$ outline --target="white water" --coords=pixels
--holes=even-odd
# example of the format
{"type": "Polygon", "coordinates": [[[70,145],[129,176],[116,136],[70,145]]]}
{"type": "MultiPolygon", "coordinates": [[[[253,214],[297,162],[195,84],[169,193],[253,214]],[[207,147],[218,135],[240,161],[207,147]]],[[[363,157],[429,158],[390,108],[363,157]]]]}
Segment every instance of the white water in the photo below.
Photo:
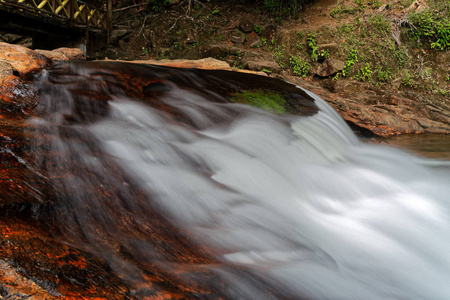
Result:
{"type": "MultiPolygon", "coordinates": [[[[189,230],[199,237],[200,243],[218,249],[219,259],[253,270],[271,282],[277,282],[283,286],[283,294],[290,298],[338,299],[450,299],[450,168],[442,162],[433,162],[434,168],[427,162],[399,150],[360,143],[351,131],[332,109],[319,98],[314,96],[322,111],[311,117],[279,117],[243,105],[240,109],[245,113],[231,124],[212,126],[200,132],[167,120],[165,115],[136,101],[117,99],[111,103],[112,116],[91,126],[90,130],[96,135],[105,151],[112,155],[127,173],[146,189],[162,210],[181,227],[189,230]]],[[[212,104],[194,95],[184,94],[180,107],[200,124],[209,124],[208,118],[197,106],[220,112],[224,104],[212,104]]],[[[242,293],[235,299],[251,299],[251,284],[223,272],[225,279],[242,293]]],[[[180,98],[180,91],[174,89],[171,95],[180,98]]]]}

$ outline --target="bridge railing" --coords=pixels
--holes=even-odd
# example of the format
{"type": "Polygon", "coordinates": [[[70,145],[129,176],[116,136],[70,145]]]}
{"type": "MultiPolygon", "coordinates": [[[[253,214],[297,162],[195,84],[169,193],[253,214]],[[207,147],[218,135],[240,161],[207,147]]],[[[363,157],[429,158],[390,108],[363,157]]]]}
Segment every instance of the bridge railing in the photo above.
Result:
{"type": "Polygon", "coordinates": [[[109,20],[107,11],[104,9],[97,8],[81,1],[73,0],[0,0],[0,5],[4,4],[12,6],[18,9],[23,9],[29,13],[31,12],[35,14],[50,18],[66,19],[71,22],[72,25],[76,23],[82,24],[88,27],[92,27],[107,30],[109,29],[109,20]]]}

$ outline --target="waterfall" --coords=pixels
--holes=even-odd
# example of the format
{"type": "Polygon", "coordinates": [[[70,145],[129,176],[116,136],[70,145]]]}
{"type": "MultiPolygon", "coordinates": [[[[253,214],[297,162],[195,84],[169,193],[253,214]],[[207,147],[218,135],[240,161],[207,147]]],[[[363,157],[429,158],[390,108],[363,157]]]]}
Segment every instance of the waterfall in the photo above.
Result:
{"type": "MultiPolygon", "coordinates": [[[[196,290],[209,286],[212,295],[235,299],[448,299],[450,295],[450,203],[450,167],[448,163],[418,158],[403,151],[380,145],[370,145],[360,142],[341,118],[319,97],[307,91],[301,91],[313,98],[320,112],[310,116],[278,115],[241,104],[211,101],[207,92],[195,92],[203,86],[199,82],[194,89],[187,89],[174,82],[165,83],[171,88],[158,96],[161,101],[189,119],[187,123],[161,108],[123,92],[108,74],[98,74],[98,81],[81,85],[85,91],[74,93],[74,85],[86,71],[80,68],[76,78],[43,76],[38,118],[29,121],[34,127],[37,145],[42,145],[36,155],[39,167],[49,174],[54,196],[51,213],[37,212],[43,217],[52,219],[59,229],[58,237],[102,258],[137,293],[144,282],[155,279],[148,272],[155,269],[168,278],[176,277],[179,282],[196,290]],[[81,103],[86,113],[79,113],[81,103]]],[[[218,97],[212,90],[211,97],[218,97]]]]}

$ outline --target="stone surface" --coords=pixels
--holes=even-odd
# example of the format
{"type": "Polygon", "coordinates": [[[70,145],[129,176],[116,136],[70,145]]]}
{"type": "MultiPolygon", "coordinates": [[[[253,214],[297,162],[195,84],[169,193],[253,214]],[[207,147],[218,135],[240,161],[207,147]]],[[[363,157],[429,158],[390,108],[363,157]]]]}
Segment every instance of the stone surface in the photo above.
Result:
{"type": "Polygon", "coordinates": [[[240,45],[244,44],[245,40],[245,36],[238,36],[234,35],[230,37],[230,41],[233,43],[238,44],[242,44],[240,45]]]}
{"type": "Polygon", "coordinates": [[[254,22],[247,18],[242,18],[239,23],[239,28],[242,32],[247,33],[251,33],[254,29],[254,22]]]}
{"type": "Polygon", "coordinates": [[[81,49],[77,48],[71,48],[61,47],[63,48],[58,48],[50,51],[48,50],[44,50],[36,49],[35,52],[44,56],[54,61],[59,60],[85,60],[84,55],[81,49]]]}
{"type": "Polygon", "coordinates": [[[249,60],[251,61],[246,61],[247,66],[249,70],[258,71],[267,70],[271,72],[278,73],[281,71],[281,67],[275,62],[274,61],[258,60],[249,60]]]}
{"type": "Polygon", "coordinates": [[[13,68],[18,71],[19,75],[24,75],[42,70],[44,68],[50,65],[50,60],[44,56],[35,52],[35,51],[29,49],[18,45],[13,45],[5,43],[0,43],[0,59],[4,60],[10,63],[13,68]]]}
{"type": "Polygon", "coordinates": [[[314,69],[314,74],[315,74],[321,77],[327,77],[335,74],[338,72],[343,70],[345,66],[345,62],[335,59],[326,59],[315,71],[314,69]]]}
{"type": "Polygon", "coordinates": [[[428,106],[424,102],[387,94],[379,95],[372,91],[368,90],[364,87],[364,83],[337,81],[334,91],[341,94],[332,93],[320,87],[311,84],[305,81],[291,77],[290,80],[318,95],[328,102],[353,128],[366,134],[370,132],[376,135],[386,137],[402,134],[419,133],[450,133],[450,114],[445,107],[428,106]]]}

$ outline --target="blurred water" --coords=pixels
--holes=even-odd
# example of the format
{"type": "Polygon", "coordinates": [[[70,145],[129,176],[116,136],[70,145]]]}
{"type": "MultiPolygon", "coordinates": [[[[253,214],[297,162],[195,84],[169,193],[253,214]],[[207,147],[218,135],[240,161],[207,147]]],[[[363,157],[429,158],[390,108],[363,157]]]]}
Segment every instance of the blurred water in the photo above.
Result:
{"type": "MultiPolygon", "coordinates": [[[[308,117],[274,115],[257,109],[238,104],[212,103],[196,94],[175,87],[165,95],[167,101],[192,118],[201,130],[181,123],[164,113],[136,100],[115,95],[109,100],[110,110],[109,115],[79,130],[78,134],[89,136],[89,142],[73,144],[70,140],[58,139],[59,151],[79,151],[91,169],[87,171],[105,178],[112,175],[100,167],[114,162],[148,196],[146,200],[177,228],[187,231],[200,247],[214,250],[213,255],[225,264],[209,268],[226,283],[227,295],[234,299],[270,299],[275,298],[298,299],[450,299],[450,166],[448,162],[426,160],[383,145],[369,145],[359,142],[344,122],[323,100],[313,95],[320,109],[318,114],[308,117]],[[238,271],[244,269],[279,291],[274,295],[255,294],[262,287],[238,271]],[[212,111],[228,120],[215,125],[207,116],[212,111]],[[92,152],[106,153],[107,159],[101,164],[92,152]],[[95,145],[96,151],[89,150],[90,145],[95,145]]],[[[79,196],[76,208],[88,228],[99,226],[120,243],[134,249],[140,258],[150,261],[157,259],[148,247],[143,247],[133,236],[133,244],[118,229],[127,224],[106,216],[108,209],[100,211],[102,206],[125,205],[116,203],[94,203],[92,197],[79,196]]],[[[133,206],[132,194],[122,197],[132,209],[130,216],[145,222],[146,205],[133,206]]],[[[64,186],[73,193],[80,193],[74,180],[64,186]]],[[[104,254],[118,269],[120,258],[104,254]]],[[[122,267],[119,271],[134,273],[136,268],[122,267]]]]}

